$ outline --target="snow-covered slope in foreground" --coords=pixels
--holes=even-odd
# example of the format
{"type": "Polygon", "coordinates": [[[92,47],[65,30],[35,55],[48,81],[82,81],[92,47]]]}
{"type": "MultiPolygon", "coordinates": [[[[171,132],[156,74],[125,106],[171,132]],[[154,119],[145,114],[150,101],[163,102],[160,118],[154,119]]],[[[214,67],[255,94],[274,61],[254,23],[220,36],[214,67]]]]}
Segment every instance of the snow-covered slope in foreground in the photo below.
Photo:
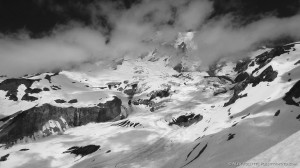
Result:
{"type": "Polygon", "coordinates": [[[237,167],[244,163],[257,162],[291,163],[288,167],[300,167],[299,151],[295,150],[298,144],[300,125],[299,101],[300,95],[300,45],[296,43],[269,49],[257,56],[234,62],[219,62],[208,72],[178,72],[168,65],[170,57],[156,57],[153,53],[138,59],[124,59],[118,62],[114,68],[99,72],[94,70],[83,72],[74,72],[66,71],[28,76],[20,79],[4,80],[0,85],[0,114],[4,116],[0,120],[0,141],[3,145],[0,149],[0,167],[7,168],[19,167],[68,168],[222,168],[237,167]]]}

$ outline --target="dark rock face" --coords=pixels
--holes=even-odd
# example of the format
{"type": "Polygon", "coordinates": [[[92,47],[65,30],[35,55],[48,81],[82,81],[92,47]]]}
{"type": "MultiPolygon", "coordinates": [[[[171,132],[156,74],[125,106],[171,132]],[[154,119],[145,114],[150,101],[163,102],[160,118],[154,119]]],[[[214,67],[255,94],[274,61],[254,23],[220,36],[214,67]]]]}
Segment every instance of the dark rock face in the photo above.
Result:
{"type": "Polygon", "coordinates": [[[250,113],[248,113],[248,114],[243,116],[243,117],[240,118],[243,119],[244,119],[250,115],[250,113]]]}
{"type": "Polygon", "coordinates": [[[15,95],[14,95],[10,94],[12,95],[6,94],[6,97],[9,97],[9,100],[16,101],[18,101],[18,97],[15,95]]]}
{"type": "Polygon", "coordinates": [[[246,79],[250,76],[247,72],[241,72],[234,80],[235,83],[241,82],[246,79]]]}
{"type": "Polygon", "coordinates": [[[126,120],[119,123],[113,124],[111,125],[113,126],[128,127],[135,127],[133,128],[138,127],[143,126],[139,123],[134,123],[128,120],[126,120]]]}
{"type": "Polygon", "coordinates": [[[300,64],[300,60],[299,60],[295,63],[293,64],[295,65],[300,64]]]}
{"type": "Polygon", "coordinates": [[[10,154],[7,154],[1,157],[0,158],[0,162],[6,161],[10,154]]]}
{"type": "Polygon", "coordinates": [[[43,91],[50,91],[50,89],[46,87],[45,88],[44,86],[43,91]]]}
{"type": "Polygon", "coordinates": [[[287,92],[283,98],[283,100],[287,103],[285,104],[299,106],[300,104],[300,102],[296,102],[293,98],[299,98],[300,96],[300,80],[297,82],[296,82],[294,86],[287,92]]]}
{"type": "Polygon", "coordinates": [[[26,93],[22,98],[21,100],[28,101],[34,101],[38,100],[38,98],[33,96],[28,95],[28,93],[26,93]]]}
{"type": "Polygon", "coordinates": [[[135,105],[145,105],[150,107],[150,111],[153,112],[156,110],[160,109],[160,108],[164,107],[164,106],[163,102],[156,103],[153,101],[151,101],[157,97],[161,98],[170,96],[170,87],[167,88],[163,90],[152,91],[148,96],[151,98],[147,99],[141,99],[133,100],[129,103],[131,103],[135,105]]]}
{"type": "Polygon", "coordinates": [[[66,101],[62,99],[58,99],[54,100],[55,102],[61,104],[62,103],[66,103],[66,101]]]}
{"type": "Polygon", "coordinates": [[[0,119],[0,122],[5,122],[14,117],[21,113],[23,111],[18,111],[20,112],[17,112],[9,116],[7,116],[3,118],[0,119]]]}
{"type": "Polygon", "coordinates": [[[148,100],[151,100],[157,97],[161,98],[170,96],[170,92],[168,91],[170,91],[170,87],[167,88],[163,90],[154,91],[150,93],[150,99],[148,100]]]}
{"type": "Polygon", "coordinates": [[[68,103],[73,104],[73,103],[77,103],[79,101],[77,99],[73,99],[69,101],[68,102],[68,103]]]}
{"type": "Polygon", "coordinates": [[[154,104],[154,102],[150,100],[146,99],[136,99],[138,100],[134,100],[131,102],[135,105],[143,105],[150,106],[151,108],[152,104],[154,104]]]}
{"type": "Polygon", "coordinates": [[[251,59],[250,58],[247,58],[243,59],[238,62],[237,63],[235,68],[234,69],[235,71],[239,73],[245,71],[248,67],[249,63],[250,65],[251,59]]]}
{"type": "Polygon", "coordinates": [[[240,61],[236,64],[235,70],[239,73],[235,80],[236,85],[232,88],[234,90],[234,94],[228,102],[223,105],[227,106],[234,103],[237,99],[247,96],[247,94],[241,95],[238,94],[241,92],[250,84],[254,87],[260,83],[261,82],[271,82],[277,77],[278,73],[278,72],[274,71],[272,66],[271,65],[264,70],[261,74],[255,77],[254,78],[253,74],[258,71],[270,62],[276,57],[289,52],[289,50],[293,48],[295,44],[290,44],[292,45],[279,46],[274,48],[270,51],[265,52],[255,57],[255,59],[251,60],[250,58],[244,59],[240,61]],[[249,66],[254,66],[255,62],[258,66],[259,67],[254,70],[253,70],[251,74],[247,74],[249,73],[245,72],[249,66]]]}
{"type": "Polygon", "coordinates": [[[238,123],[236,123],[231,126],[231,127],[235,127],[238,123]]]}
{"type": "Polygon", "coordinates": [[[173,119],[173,121],[169,123],[170,126],[175,124],[176,125],[183,127],[187,127],[202,120],[203,118],[203,116],[199,114],[197,115],[196,116],[193,112],[192,114],[184,115],[177,117],[179,118],[173,119]]]}
{"type": "MultiPolygon", "coordinates": [[[[184,167],[189,164],[193,162],[194,160],[198,159],[205,150],[207,148],[208,144],[206,144],[199,152],[195,158],[194,158],[186,164],[182,167],[184,167]]],[[[197,144],[196,148],[195,146],[193,150],[197,148],[198,146],[197,144]]],[[[192,150],[191,152],[193,152],[192,150]]]]}
{"type": "Polygon", "coordinates": [[[232,97],[228,102],[223,105],[227,106],[233,103],[239,98],[240,98],[246,95],[239,95],[240,92],[244,90],[247,86],[248,84],[252,83],[253,87],[257,85],[261,82],[270,82],[274,80],[277,76],[278,72],[274,71],[272,66],[270,66],[263,71],[259,76],[255,77],[252,75],[256,72],[272,61],[272,59],[285,53],[289,52],[289,50],[293,48],[295,44],[290,44],[292,45],[279,46],[274,48],[270,51],[269,52],[265,52],[259,55],[253,60],[252,60],[248,58],[244,60],[239,61],[236,65],[235,69],[239,74],[235,79],[236,84],[233,89],[234,93],[232,97]],[[260,66],[254,70],[250,75],[246,72],[245,71],[248,67],[249,66],[253,66],[254,64],[255,63],[260,66]]]}
{"type": "Polygon", "coordinates": [[[119,98],[115,97],[114,98],[112,101],[108,101],[105,103],[104,104],[100,103],[98,105],[100,108],[100,110],[97,116],[97,122],[105,122],[110,120],[113,119],[121,114],[121,110],[122,102],[119,98]]]}
{"type": "Polygon", "coordinates": [[[193,152],[200,144],[199,142],[197,145],[193,147],[193,148],[188,154],[186,158],[186,161],[189,157],[193,152]]]}
{"type": "Polygon", "coordinates": [[[25,85],[27,89],[31,87],[31,86],[35,81],[39,81],[40,80],[36,80],[21,78],[14,78],[10,79],[7,79],[1,82],[0,85],[0,90],[7,91],[7,92],[6,96],[9,97],[9,100],[17,101],[18,100],[17,96],[18,88],[21,84],[25,85]]]}
{"type": "Polygon", "coordinates": [[[128,89],[124,90],[124,93],[130,96],[134,95],[135,94],[135,90],[133,89],[128,89]]]}
{"type": "Polygon", "coordinates": [[[137,89],[138,84],[136,83],[133,84],[128,84],[132,87],[129,89],[124,89],[124,91],[123,92],[129,96],[130,96],[130,100],[134,95],[135,93],[136,95],[137,89]]]}
{"type": "Polygon", "coordinates": [[[234,138],[235,134],[231,134],[231,132],[228,136],[227,142],[228,141],[234,138]]]}
{"type": "Polygon", "coordinates": [[[248,94],[240,95],[238,94],[243,91],[248,85],[248,84],[252,84],[253,88],[261,82],[271,82],[277,77],[278,73],[279,72],[274,71],[271,65],[269,67],[264,70],[261,74],[255,77],[253,76],[252,75],[240,82],[239,82],[233,87],[234,93],[230,100],[223,105],[226,106],[227,106],[231,104],[235,103],[236,100],[240,98],[248,96],[246,95],[248,94]]]}
{"type": "Polygon", "coordinates": [[[253,60],[248,66],[251,67],[255,65],[253,60]]]}
{"type": "Polygon", "coordinates": [[[256,57],[255,62],[259,65],[258,69],[262,68],[264,66],[270,62],[272,61],[272,59],[285,53],[288,53],[290,49],[292,49],[294,46],[294,44],[290,44],[292,45],[278,46],[276,47],[271,50],[272,51],[262,53],[262,54],[256,57]]]}
{"type": "Polygon", "coordinates": [[[30,89],[32,88],[27,88],[25,91],[25,93],[36,94],[42,92],[42,89],[38,88],[30,89]]]}
{"type": "Polygon", "coordinates": [[[277,77],[278,73],[279,72],[274,71],[271,65],[269,67],[262,72],[259,76],[255,77],[251,76],[253,77],[250,77],[250,79],[249,83],[253,83],[252,84],[253,87],[260,83],[261,82],[271,82],[277,77]]]}
{"type": "Polygon", "coordinates": [[[41,106],[32,108],[28,110],[19,113],[11,117],[11,119],[4,123],[0,128],[0,143],[11,145],[24,138],[29,138],[33,139],[39,138],[45,136],[51,135],[51,132],[61,132],[60,127],[50,128],[45,128],[45,124],[50,121],[58,123],[63,128],[70,126],[72,127],[84,125],[91,122],[105,122],[113,119],[121,114],[121,107],[122,103],[120,99],[114,96],[114,99],[103,104],[101,102],[98,106],[90,107],[85,107],[79,108],[69,107],[65,108],[53,106],[49,104],[45,104],[41,106]]]}
{"type": "Polygon", "coordinates": [[[115,88],[119,87],[122,83],[123,82],[110,82],[105,84],[108,86],[108,87],[110,90],[113,86],[115,88]]]}
{"type": "Polygon", "coordinates": [[[248,83],[246,81],[242,81],[242,82],[236,84],[233,88],[234,92],[233,95],[228,102],[225,103],[224,106],[227,106],[231,104],[235,103],[236,100],[243,97],[248,96],[246,95],[239,95],[240,91],[241,92],[247,87],[248,83]]]}
{"type": "Polygon", "coordinates": [[[76,155],[74,156],[79,156],[83,157],[90,154],[95,152],[100,149],[100,146],[98,145],[86,145],[88,146],[79,147],[75,146],[68,149],[68,150],[62,153],[68,153],[76,155]]]}
{"type": "Polygon", "coordinates": [[[278,110],[274,115],[274,116],[278,116],[280,114],[280,110],[278,110]]]}
{"type": "Polygon", "coordinates": [[[179,73],[181,73],[183,71],[183,67],[181,63],[180,63],[176,65],[173,69],[179,73]]]}
{"type": "Polygon", "coordinates": [[[18,151],[28,151],[30,149],[21,149],[18,151]]]}
{"type": "Polygon", "coordinates": [[[45,77],[45,79],[46,79],[50,82],[48,83],[52,83],[51,79],[54,75],[55,76],[59,75],[59,72],[57,72],[51,75],[47,74],[45,77]]]}

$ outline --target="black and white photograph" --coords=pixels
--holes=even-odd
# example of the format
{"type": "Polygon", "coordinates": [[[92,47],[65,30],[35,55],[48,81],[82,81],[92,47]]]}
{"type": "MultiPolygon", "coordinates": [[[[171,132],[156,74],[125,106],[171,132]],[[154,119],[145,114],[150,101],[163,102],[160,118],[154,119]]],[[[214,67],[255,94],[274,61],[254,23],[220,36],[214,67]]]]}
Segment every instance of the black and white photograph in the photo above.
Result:
{"type": "Polygon", "coordinates": [[[0,0],[0,168],[300,168],[300,0],[0,0]]]}

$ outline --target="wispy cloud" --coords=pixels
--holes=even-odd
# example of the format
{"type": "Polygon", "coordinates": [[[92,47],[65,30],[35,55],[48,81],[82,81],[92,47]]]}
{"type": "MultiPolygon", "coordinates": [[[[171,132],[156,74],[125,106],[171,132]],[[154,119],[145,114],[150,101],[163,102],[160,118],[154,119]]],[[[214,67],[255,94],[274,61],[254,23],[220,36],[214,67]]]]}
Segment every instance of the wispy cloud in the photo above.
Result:
{"type": "Polygon", "coordinates": [[[88,14],[92,21],[92,25],[84,26],[71,20],[68,25],[59,25],[47,36],[37,39],[30,39],[26,32],[22,32],[14,36],[7,36],[3,33],[0,39],[0,73],[15,76],[43,71],[50,71],[54,69],[66,69],[90,60],[110,60],[121,57],[126,56],[136,57],[143,53],[159,48],[166,54],[172,55],[176,52],[175,49],[170,49],[169,45],[161,45],[173,42],[176,38],[179,32],[183,32],[191,30],[196,31],[195,40],[198,49],[188,53],[188,57],[193,60],[200,63],[202,67],[206,67],[213,62],[218,59],[225,56],[242,56],[257,43],[264,40],[273,40],[282,36],[290,36],[296,39],[300,39],[300,15],[296,15],[288,18],[277,18],[271,15],[265,16],[261,19],[242,26],[234,21],[235,16],[229,14],[213,18],[209,18],[214,11],[213,2],[208,0],[144,0],[128,8],[122,8],[117,3],[109,1],[93,2],[84,7],[91,13],[88,14]],[[109,23],[110,28],[108,36],[106,27],[109,23]],[[105,25],[102,20],[107,20],[105,25]]]}

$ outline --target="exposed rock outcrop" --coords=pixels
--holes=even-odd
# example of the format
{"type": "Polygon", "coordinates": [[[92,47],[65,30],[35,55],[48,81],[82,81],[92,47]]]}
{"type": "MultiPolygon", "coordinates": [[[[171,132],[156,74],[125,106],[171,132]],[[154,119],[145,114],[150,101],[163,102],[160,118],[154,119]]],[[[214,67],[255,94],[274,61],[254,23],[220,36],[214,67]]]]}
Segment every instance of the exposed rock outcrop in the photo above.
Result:
{"type": "Polygon", "coordinates": [[[300,101],[297,102],[296,99],[298,99],[300,96],[300,79],[299,81],[295,83],[293,87],[287,92],[283,98],[283,100],[287,103],[285,104],[291,105],[300,106],[300,101]]]}
{"type": "Polygon", "coordinates": [[[251,63],[251,59],[249,58],[245,58],[237,62],[236,67],[233,69],[237,72],[240,73],[244,71],[249,67],[247,66],[251,63]]]}
{"type": "Polygon", "coordinates": [[[134,95],[135,93],[136,95],[137,89],[138,84],[136,83],[132,83],[134,84],[129,84],[125,87],[130,87],[131,85],[131,88],[125,89],[122,91],[130,97],[130,100],[134,95]]]}
{"type": "Polygon", "coordinates": [[[71,99],[73,100],[69,100],[68,103],[73,104],[73,103],[77,103],[79,101],[76,99],[71,99]]]}
{"type": "Polygon", "coordinates": [[[181,63],[180,63],[176,65],[173,69],[179,73],[181,73],[183,71],[183,67],[181,63]]]}
{"type": "Polygon", "coordinates": [[[30,88],[34,82],[39,81],[39,80],[28,79],[22,78],[10,78],[12,79],[7,79],[1,82],[0,85],[0,90],[7,91],[6,97],[9,97],[9,100],[17,101],[18,99],[17,95],[19,86],[23,84],[29,90],[27,91],[28,93],[32,91],[30,88]]]}
{"type": "Polygon", "coordinates": [[[62,153],[68,153],[76,155],[74,156],[79,156],[83,157],[90,154],[95,152],[100,149],[100,146],[98,145],[89,145],[81,147],[75,146],[70,148],[66,151],[62,153]]]}
{"type": "Polygon", "coordinates": [[[139,123],[135,123],[128,120],[126,120],[119,123],[113,124],[111,125],[113,126],[128,127],[135,127],[133,128],[138,127],[143,126],[139,123]]]}
{"type": "Polygon", "coordinates": [[[248,84],[252,84],[253,88],[261,82],[271,82],[277,77],[278,73],[277,71],[274,71],[272,66],[270,65],[257,76],[254,76],[254,74],[264,67],[276,57],[289,52],[289,50],[293,48],[295,44],[289,44],[291,45],[279,46],[274,48],[270,51],[267,51],[257,56],[252,60],[250,58],[244,59],[240,61],[236,64],[235,70],[239,73],[235,79],[236,85],[231,89],[235,91],[234,92],[234,93],[230,100],[223,105],[227,106],[234,103],[237,99],[247,96],[247,94],[239,95],[248,85],[248,84]],[[249,66],[253,66],[255,62],[258,66],[258,67],[249,74],[246,71],[249,66]]]}
{"type": "Polygon", "coordinates": [[[59,72],[57,72],[51,75],[47,74],[45,77],[45,79],[46,79],[50,82],[48,83],[52,83],[51,79],[54,75],[55,76],[59,75],[59,72]]]}
{"type": "Polygon", "coordinates": [[[187,127],[202,120],[203,118],[203,116],[199,114],[197,115],[194,114],[194,113],[190,113],[192,114],[182,115],[180,116],[169,123],[170,127],[172,125],[177,125],[183,127],[187,127]]]}
{"type": "Polygon", "coordinates": [[[25,149],[21,149],[18,151],[28,151],[30,149],[23,148],[25,149]]]}
{"type": "Polygon", "coordinates": [[[234,138],[235,134],[230,133],[228,136],[227,141],[228,141],[234,138]]]}
{"type": "Polygon", "coordinates": [[[61,104],[62,103],[66,103],[66,101],[62,99],[58,99],[54,100],[55,102],[61,104]]]}
{"type": "Polygon", "coordinates": [[[278,72],[273,70],[272,66],[271,65],[263,71],[260,75],[256,77],[251,76],[247,79],[249,79],[249,83],[253,83],[252,84],[253,87],[257,85],[261,82],[271,82],[277,77],[278,73],[278,72]]]}
{"type": "Polygon", "coordinates": [[[0,162],[6,161],[10,154],[6,154],[6,155],[0,157],[0,162]]]}
{"type": "Polygon", "coordinates": [[[269,67],[264,70],[261,74],[255,77],[253,76],[252,75],[243,80],[244,81],[239,82],[232,88],[234,91],[233,95],[229,101],[224,104],[224,106],[227,106],[234,103],[237,99],[247,96],[247,94],[239,95],[248,85],[248,84],[252,84],[253,88],[261,82],[271,82],[277,77],[278,73],[278,72],[273,70],[272,66],[270,65],[269,67]]]}
{"type": "Polygon", "coordinates": [[[153,103],[154,105],[154,102],[148,99],[137,99],[131,102],[135,105],[143,105],[150,106],[151,107],[153,103]]]}
{"type": "Polygon", "coordinates": [[[34,101],[38,100],[38,98],[33,96],[30,96],[27,92],[22,98],[21,100],[28,101],[34,101]]]}
{"type": "Polygon", "coordinates": [[[298,60],[298,61],[293,64],[296,65],[300,64],[300,60],[298,60]]]}
{"type": "Polygon", "coordinates": [[[51,81],[51,76],[47,74],[45,77],[45,79],[49,81],[49,83],[53,83],[51,81]]]}
{"type": "Polygon", "coordinates": [[[121,107],[122,103],[120,99],[114,96],[114,99],[103,104],[99,102],[98,106],[90,107],[84,107],[80,108],[70,107],[65,108],[61,107],[57,107],[49,104],[45,104],[41,106],[35,107],[6,118],[10,119],[5,122],[0,128],[0,143],[11,145],[19,141],[27,141],[28,139],[33,140],[42,137],[50,135],[54,133],[59,133],[63,131],[70,126],[73,127],[84,125],[91,122],[104,122],[109,121],[115,118],[121,114],[121,107]]]}
{"type": "Polygon", "coordinates": [[[272,59],[285,53],[288,53],[290,49],[292,49],[294,46],[294,44],[289,44],[291,45],[279,46],[278,46],[274,48],[270,51],[265,52],[259,55],[255,58],[255,62],[259,65],[258,69],[262,68],[264,66],[270,62],[272,61],[272,59]]]}
{"type": "Polygon", "coordinates": [[[164,107],[163,101],[157,103],[152,100],[158,97],[161,98],[162,98],[170,96],[170,86],[169,86],[165,89],[161,90],[153,91],[147,95],[151,98],[147,99],[138,99],[130,101],[130,104],[139,105],[145,105],[150,107],[150,111],[152,112],[163,107],[164,107]]]}
{"type": "Polygon", "coordinates": [[[235,83],[241,82],[248,78],[250,75],[246,72],[242,72],[239,74],[238,75],[234,80],[235,83]]]}
{"type": "Polygon", "coordinates": [[[115,88],[119,87],[122,83],[123,82],[110,82],[105,84],[108,86],[108,87],[110,90],[113,86],[115,88]]]}
{"type": "Polygon", "coordinates": [[[38,88],[30,89],[32,88],[27,88],[25,91],[25,93],[36,94],[42,92],[42,89],[38,88]]]}

